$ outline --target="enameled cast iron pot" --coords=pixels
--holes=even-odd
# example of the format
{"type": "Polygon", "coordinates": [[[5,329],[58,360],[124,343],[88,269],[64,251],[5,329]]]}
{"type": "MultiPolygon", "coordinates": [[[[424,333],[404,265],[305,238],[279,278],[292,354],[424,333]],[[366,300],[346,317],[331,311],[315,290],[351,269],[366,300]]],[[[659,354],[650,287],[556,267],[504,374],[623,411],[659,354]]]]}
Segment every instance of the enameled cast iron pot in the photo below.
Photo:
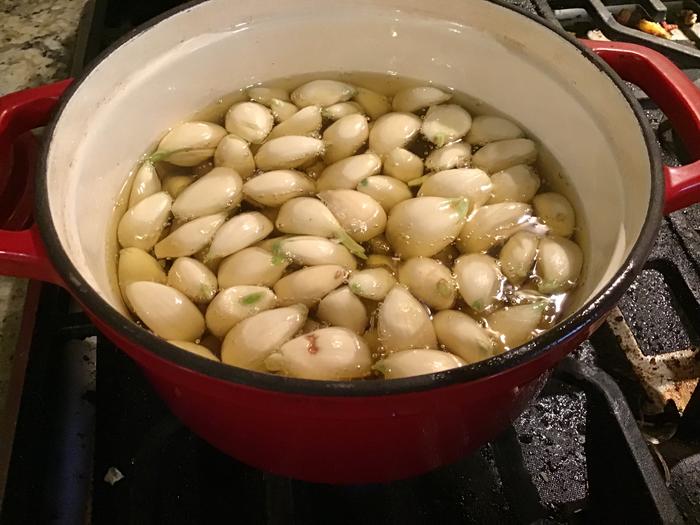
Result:
{"type": "Polygon", "coordinates": [[[663,214],[691,204],[700,198],[700,163],[674,169],[662,166],[659,149],[640,108],[618,75],[641,86],[662,107],[694,158],[700,158],[700,93],[663,55],[629,44],[579,42],[541,20],[504,5],[477,0],[281,0],[212,0],[185,6],[135,31],[110,49],[73,84],[68,81],[9,95],[0,100],[0,227],[0,272],[59,283],[71,292],[102,331],[138,363],[169,407],[194,431],[226,453],[258,468],[306,480],[339,483],[379,482],[415,475],[454,461],[495,436],[522,411],[543,384],[549,368],[591,334],[642,269],[663,214]],[[582,239],[587,258],[574,312],[558,326],[522,347],[480,363],[438,374],[391,381],[333,382],[299,380],[258,373],[214,363],[170,345],[128,319],[108,268],[113,268],[114,229],[113,202],[134,163],[164,130],[236,88],[282,76],[337,70],[391,72],[461,90],[493,106],[525,127],[565,170],[588,234],[582,239]],[[27,226],[31,141],[24,132],[50,121],[36,174],[35,226],[27,226]]]}

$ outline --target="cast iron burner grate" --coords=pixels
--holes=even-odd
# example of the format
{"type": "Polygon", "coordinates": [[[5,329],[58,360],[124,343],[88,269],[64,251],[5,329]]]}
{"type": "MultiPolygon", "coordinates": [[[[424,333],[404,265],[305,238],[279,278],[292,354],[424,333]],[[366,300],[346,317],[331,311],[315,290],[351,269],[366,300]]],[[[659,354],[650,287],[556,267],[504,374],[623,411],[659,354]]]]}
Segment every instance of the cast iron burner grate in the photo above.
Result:
{"type": "MultiPolygon", "coordinates": [[[[440,523],[700,523],[700,442],[700,396],[697,351],[700,329],[700,205],[667,217],[647,267],[606,325],[560,366],[535,403],[501,437],[456,464],[414,479],[391,484],[344,488],[296,482],[257,471],[219,453],[181,426],[154,394],[132,361],[99,336],[82,314],[67,314],[69,299],[62,290],[44,285],[33,334],[27,332],[24,342],[32,346],[24,375],[14,375],[12,387],[20,409],[7,428],[0,450],[13,446],[10,460],[0,471],[7,474],[0,523],[201,523],[224,520],[255,524],[374,523],[405,524],[440,523]],[[652,371],[662,363],[680,364],[664,382],[652,371]],[[103,480],[112,467],[126,476],[112,485],[103,480]]],[[[77,40],[84,43],[78,54],[89,58],[127,29],[179,3],[175,0],[110,2],[96,1],[93,22],[77,40]]],[[[657,133],[667,164],[689,161],[662,114],[641,91],[636,91],[657,133]]],[[[560,10],[601,5],[597,0],[555,0],[550,5],[536,0],[540,13],[552,16],[560,10]]],[[[669,55],[683,67],[697,67],[695,49],[672,49],[669,55]]],[[[658,0],[640,1],[639,5],[657,21],[663,6],[658,0]]],[[[40,287],[31,285],[27,313],[31,319],[40,287]]],[[[517,0],[513,3],[534,13],[530,0],[517,0]]],[[[623,37],[657,47],[635,33],[623,37]]]]}

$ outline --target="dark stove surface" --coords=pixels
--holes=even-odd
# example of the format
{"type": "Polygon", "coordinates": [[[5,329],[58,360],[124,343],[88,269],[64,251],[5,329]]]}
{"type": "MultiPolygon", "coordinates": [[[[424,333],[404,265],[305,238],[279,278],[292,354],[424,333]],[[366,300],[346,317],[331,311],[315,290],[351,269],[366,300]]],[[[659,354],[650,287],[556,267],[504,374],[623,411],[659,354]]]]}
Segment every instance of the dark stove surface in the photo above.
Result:
{"type": "MultiPolygon", "coordinates": [[[[557,369],[535,403],[503,435],[464,460],[424,476],[392,484],[352,487],[338,487],[298,482],[257,471],[218,452],[183,427],[155,395],[134,363],[98,334],[81,313],[69,313],[67,294],[48,285],[42,290],[0,518],[0,523],[192,524],[228,521],[249,524],[358,524],[489,523],[508,524],[551,523],[700,523],[700,491],[698,487],[700,396],[697,390],[683,410],[639,381],[630,357],[634,352],[657,359],[700,345],[700,205],[666,218],[648,265],[609,322],[557,369]]],[[[179,2],[97,1],[92,26],[84,28],[85,54],[88,59],[121,34],[179,2]]],[[[667,164],[689,161],[659,110],[641,91],[635,90],[655,129],[667,164]]],[[[554,16],[562,2],[512,0],[513,4],[545,16],[554,16]]],[[[599,8],[599,0],[586,0],[599,8]]]]}

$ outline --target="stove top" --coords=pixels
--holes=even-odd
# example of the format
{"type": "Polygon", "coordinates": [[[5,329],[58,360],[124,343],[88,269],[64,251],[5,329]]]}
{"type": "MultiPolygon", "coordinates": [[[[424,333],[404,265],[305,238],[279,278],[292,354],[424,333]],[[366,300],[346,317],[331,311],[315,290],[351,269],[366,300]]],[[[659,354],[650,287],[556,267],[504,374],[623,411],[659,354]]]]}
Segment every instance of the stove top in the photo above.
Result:
{"type": "MultiPolygon", "coordinates": [[[[0,468],[6,480],[0,523],[145,523],[192,524],[233,519],[240,523],[282,524],[565,523],[700,523],[700,389],[696,388],[700,371],[700,205],[666,217],[648,264],[606,323],[589,341],[561,363],[535,403],[500,437],[458,463],[417,478],[391,484],[343,487],[304,483],[274,476],[248,467],[218,452],[183,427],[151,390],[136,365],[99,334],[82,313],[71,310],[68,294],[54,286],[31,284],[25,316],[36,317],[33,330],[25,333],[13,380],[17,417],[5,427],[0,451],[9,457],[0,468]]],[[[596,28],[607,38],[637,39],[666,53],[692,77],[700,70],[700,54],[691,40],[681,51],[649,37],[613,18],[625,9],[662,22],[662,8],[680,14],[679,2],[647,0],[638,4],[592,0],[515,0],[510,3],[554,20],[583,37],[596,28]]],[[[82,28],[80,56],[89,59],[128,29],[173,6],[177,1],[97,0],[93,19],[82,28]]],[[[656,131],[667,164],[675,165],[689,160],[660,110],[640,90],[634,89],[656,131]]],[[[682,2],[683,9],[695,8],[694,2],[682,2]]]]}

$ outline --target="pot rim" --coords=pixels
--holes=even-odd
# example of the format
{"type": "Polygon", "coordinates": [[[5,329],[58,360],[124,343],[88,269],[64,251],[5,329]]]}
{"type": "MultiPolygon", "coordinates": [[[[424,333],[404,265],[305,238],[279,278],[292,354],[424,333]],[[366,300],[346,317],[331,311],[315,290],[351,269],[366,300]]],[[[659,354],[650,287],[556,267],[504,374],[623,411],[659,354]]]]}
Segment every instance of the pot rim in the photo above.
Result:
{"type": "Polygon", "coordinates": [[[663,213],[665,183],[660,151],[654,135],[640,105],[624,82],[608,64],[557,25],[502,0],[487,0],[515,12],[547,28],[573,46],[614,83],[626,100],[637,119],[643,135],[651,168],[650,195],[649,204],[641,231],[628,257],[610,280],[610,284],[563,321],[526,344],[483,361],[442,372],[400,379],[382,380],[327,381],[292,378],[259,372],[227,365],[194,355],[171,344],[128,319],[92,289],[71,261],[59,239],[49,207],[47,171],[47,159],[57,124],[73,95],[96,67],[127,42],[173,15],[192,8],[208,0],[193,0],[164,13],[135,28],[112,44],[90,63],[64,93],[45,134],[36,177],[35,218],[51,260],[68,289],[83,306],[123,337],[160,358],[208,377],[249,387],[289,394],[341,397],[396,395],[429,390],[487,378],[541,357],[585,329],[615,306],[625,291],[641,271],[653,245],[663,213]]]}

